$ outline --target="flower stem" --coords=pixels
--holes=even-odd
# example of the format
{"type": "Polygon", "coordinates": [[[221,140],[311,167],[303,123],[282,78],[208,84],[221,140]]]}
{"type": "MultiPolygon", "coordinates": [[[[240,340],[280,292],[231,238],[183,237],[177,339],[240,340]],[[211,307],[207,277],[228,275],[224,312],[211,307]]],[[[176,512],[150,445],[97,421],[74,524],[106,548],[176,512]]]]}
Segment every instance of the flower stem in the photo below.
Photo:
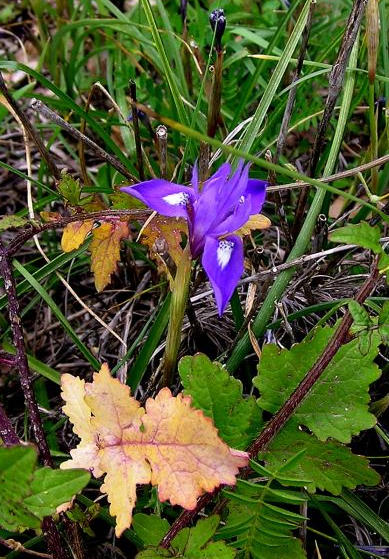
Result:
{"type": "Polygon", "coordinates": [[[222,77],[223,59],[224,55],[223,50],[219,50],[221,51],[217,51],[217,56],[214,67],[214,77],[213,82],[210,102],[208,116],[207,131],[207,135],[211,137],[215,136],[217,128],[219,124],[220,120],[221,93],[222,87],[222,77]]]}
{"type": "Polygon", "coordinates": [[[167,338],[163,368],[163,386],[170,387],[172,383],[176,365],[179,348],[181,340],[182,325],[189,294],[189,288],[191,273],[191,265],[192,261],[190,253],[189,244],[184,250],[176,272],[170,308],[170,314],[167,338]]]}

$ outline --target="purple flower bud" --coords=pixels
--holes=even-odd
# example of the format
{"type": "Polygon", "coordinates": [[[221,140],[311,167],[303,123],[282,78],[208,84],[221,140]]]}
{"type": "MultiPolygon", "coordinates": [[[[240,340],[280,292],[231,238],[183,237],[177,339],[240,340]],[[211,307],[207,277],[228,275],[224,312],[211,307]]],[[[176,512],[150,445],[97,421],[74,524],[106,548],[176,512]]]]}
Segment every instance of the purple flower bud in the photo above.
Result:
{"type": "Polygon", "coordinates": [[[224,11],[221,7],[220,9],[216,9],[211,12],[209,16],[209,20],[211,25],[212,30],[215,32],[215,47],[217,51],[221,52],[221,40],[225,30],[226,26],[226,19],[224,11]]]}

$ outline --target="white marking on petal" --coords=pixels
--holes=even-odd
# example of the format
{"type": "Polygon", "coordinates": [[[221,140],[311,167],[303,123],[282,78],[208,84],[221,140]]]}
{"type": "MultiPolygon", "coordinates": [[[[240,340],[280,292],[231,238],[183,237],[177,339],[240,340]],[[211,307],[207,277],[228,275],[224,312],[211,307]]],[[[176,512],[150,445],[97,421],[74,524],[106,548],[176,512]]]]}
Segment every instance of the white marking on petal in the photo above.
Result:
{"type": "Polygon", "coordinates": [[[233,241],[225,240],[220,240],[217,250],[217,262],[219,266],[222,270],[227,266],[231,258],[232,253],[234,245],[233,241]]]}
{"type": "Polygon", "coordinates": [[[243,194],[240,198],[239,202],[240,204],[244,204],[246,199],[246,198],[243,194]]]}
{"type": "Polygon", "coordinates": [[[187,205],[189,201],[189,197],[188,193],[182,192],[176,192],[178,193],[171,194],[166,196],[162,198],[164,201],[170,205],[175,206],[179,205],[183,206],[187,205]]]}

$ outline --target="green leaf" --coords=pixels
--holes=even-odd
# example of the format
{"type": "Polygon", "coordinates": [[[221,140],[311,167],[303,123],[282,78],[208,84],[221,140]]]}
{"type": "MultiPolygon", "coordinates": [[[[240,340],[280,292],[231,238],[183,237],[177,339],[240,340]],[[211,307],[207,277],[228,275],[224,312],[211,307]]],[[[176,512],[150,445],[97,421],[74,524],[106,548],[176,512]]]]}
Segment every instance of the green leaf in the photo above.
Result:
{"type": "MultiPolygon", "coordinates": [[[[375,425],[377,419],[368,410],[369,396],[368,389],[370,384],[380,376],[380,371],[374,360],[378,353],[379,337],[377,333],[372,331],[369,337],[369,346],[365,354],[360,354],[358,338],[342,346],[294,414],[297,423],[307,426],[321,441],[332,437],[342,442],[349,442],[352,436],[375,425]]],[[[327,346],[336,329],[327,327],[318,329],[311,340],[294,345],[290,350],[280,350],[277,346],[270,344],[264,347],[259,368],[259,375],[252,380],[261,393],[259,404],[263,410],[275,413],[288,398],[327,346]]]]}
{"type": "Polygon", "coordinates": [[[247,505],[239,503],[229,503],[229,515],[223,528],[218,531],[218,537],[225,539],[236,538],[234,546],[245,553],[245,555],[254,559],[307,559],[300,541],[292,535],[292,530],[297,529],[303,517],[296,515],[296,520],[286,515],[289,511],[278,507],[274,507],[265,502],[262,497],[254,504],[247,505]]]}
{"type": "Polygon", "coordinates": [[[183,528],[172,541],[171,546],[175,551],[175,555],[189,559],[233,559],[235,555],[234,550],[221,541],[216,542],[212,542],[206,545],[209,540],[214,536],[220,520],[218,516],[209,516],[211,517],[199,520],[194,528],[183,528]]]}
{"type": "Polygon", "coordinates": [[[44,516],[53,514],[58,506],[68,501],[88,483],[91,474],[83,470],[52,470],[48,468],[36,469],[37,459],[35,447],[18,445],[10,448],[0,448],[0,525],[7,530],[15,531],[21,528],[27,528],[38,529],[44,516]]]}
{"type": "Polygon", "coordinates": [[[30,511],[40,518],[53,514],[58,506],[71,500],[73,496],[81,491],[87,484],[90,478],[90,473],[82,469],[56,470],[48,468],[41,468],[36,471],[31,486],[32,495],[24,500],[24,503],[30,511]]]}
{"type": "MultiPolygon", "coordinates": [[[[343,488],[353,489],[358,485],[376,486],[379,482],[381,477],[370,467],[366,458],[352,454],[350,449],[334,441],[321,442],[315,436],[299,430],[297,422],[293,420],[288,422],[272,442],[267,450],[261,453],[258,458],[265,461],[266,467],[272,471],[278,471],[286,461],[298,451],[305,450],[303,458],[288,469],[288,476],[292,480],[295,476],[298,480],[302,478],[309,480],[306,485],[309,492],[314,492],[318,489],[326,490],[334,494],[340,494],[343,488]]],[[[290,485],[283,480],[285,479],[275,478],[284,485],[290,485]]]]}
{"type": "Polygon", "coordinates": [[[81,187],[79,179],[75,179],[69,174],[64,174],[58,183],[57,188],[62,197],[72,206],[78,206],[80,203],[81,193],[82,187],[81,187]]]}
{"type": "Polygon", "coordinates": [[[348,303],[349,310],[354,322],[352,326],[352,332],[357,333],[366,329],[370,328],[373,323],[368,313],[365,308],[356,301],[353,300],[348,303]]]}
{"type": "Polygon", "coordinates": [[[167,558],[172,557],[171,553],[166,549],[162,548],[151,548],[142,551],[136,555],[135,559],[154,559],[167,558]]]}
{"type": "MultiPolygon", "coordinates": [[[[192,528],[184,528],[180,530],[171,543],[172,554],[165,549],[154,547],[143,551],[136,555],[136,559],[156,559],[162,557],[180,557],[184,559],[234,559],[235,554],[234,550],[221,541],[208,543],[215,533],[220,521],[219,516],[211,516],[197,522],[196,526],[192,528]]],[[[160,540],[164,534],[161,535],[162,522],[165,522],[169,528],[168,522],[158,518],[159,522],[155,522],[156,516],[150,524],[146,519],[147,515],[139,514],[134,516],[134,521],[138,516],[138,526],[133,524],[133,527],[139,537],[143,540],[144,536],[149,537],[150,533],[154,525],[159,533],[160,540]],[[138,530],[141,524],[140,533],[138,530]]]]}
{"type": "Polygon", "coordinates": [[[187,356],[180,360],[179,367],[179,373],[186,393],[192,397],[194,406],[203,410],[206,415],[211,418],[218,429],[220,437],[231,447],[239,449],[245,449],[259,431],[263,423],[261,411],[253,397],[243,398],[242,393],[242,385],[240,381],[231,376],[223,366],[216,362],[211,362],[209,358],[202,354],[198,354],[193,357],[187,356]]]}
{"type": "Polygon", "coordinates": [[[23,527],[36,529],[40,527],[40,521],[36,516],[23,506],[23,502],[25,497],[30,494],[29,488],[33,478],[33,473],[36,466],[37,458],[36,452],[32,446],[15,446],[10,448],[0,448],[0,525],[4,528],[11,531],[16,531],[19,527],[23,527]]]}
{"type": "Polygon", "coordinates": [[[152,545],[157,546],[169,529],[170,527],[169,522],[165,519],[163,519],[154,515],[149,515],[140,513],[133,516],[132,527],[138,537],[143,541],[145,545],[152,545]]]}
{"type": "Polygon", "coordinates": [[[198,521],[195,527],[182,529],[175,537],[172,541],[172,547],[181,553],[189,554],[202,548],[212,537],[214,535],[219,524],[220,518],[215,515],[198,521]]]}
{"type": "Polygon", "coordinates": [[[381,236],[379,228],[370,226],[367,222],[361,222],[357,224],[351,224],[341,228],[337,229],[330,234],[330,240],[333,242],[352,244],[359,246],[363,248],[372,250],[375,254],[381,254],[383,250],[379,241],[381,236]]]}
{"type": "Polygon", "coordinates": [[[387,343],[389,339],[389,301],[385,301],[380,312],[378,320],[379,329],[379,333],[384,343],[387,343]]]}
{"type": "Polygon", "coordinates": [[[25,226],[28,222],[26,219],[21,217],[17,215],[8,215],[0,218],[0,231],[2,231],[13,228],[17,228],[25,226]]]}

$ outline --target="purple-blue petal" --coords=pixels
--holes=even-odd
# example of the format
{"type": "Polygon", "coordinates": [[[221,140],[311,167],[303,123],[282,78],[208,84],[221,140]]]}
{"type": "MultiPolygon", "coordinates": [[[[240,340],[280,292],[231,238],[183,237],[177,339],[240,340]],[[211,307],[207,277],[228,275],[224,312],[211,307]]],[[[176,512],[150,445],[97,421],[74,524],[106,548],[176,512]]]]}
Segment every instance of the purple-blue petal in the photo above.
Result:
{"type": "Polygon", "coordinates": [[[196,195],[199,193],[199,189],[198,172],[198,165],[197,160],[196,160],[193,167],[192,174],[192,178],[191,183],[196,195]]]}
{"type": "Polygon", "coordinates": [[[235,232],[245,224],[253,213],[252,209],[251,196],[247,196],[243,202],[237,204],[233,212],[229,215],[221,222],[216,226],[212,228],[211,234],[217,236],[225,235],[226,234],[235,232]]]}
{"type": "Polygon", "coordinates": [[[231,171],[231,165],[228,163],[223,163],[219,168],[211,177],[204,182],[202,188],[202,192],[206,192],[210,187],[217,190],[226,182],[229,175],[231,171]]]}
{"type": "Polygon", "coordinates": [[[253,214],[257,214],[260,213],[264,203],[266,195],[266,189],[268,185],[268,182],[256,179],[249,179],[247,183],[247,187],[245,192],[245,196],[251,195],[252,211],[253,214]]]}
{"type": "Polygon", "coordinates": [[[146,205],[162,215],[169,217],[188,217],[188,205],[193,206],[194,202],[196,198],[193,189],[185,186],[173,183],[160,179],[154,179],[139,183],[132,186],[122,187],[120,190],[139,199],[146,205]]]}
{"type": "Polygon", "coordinates": [[[207,237],[205,243],[202,264],[209,278],[214,292],[218,310],[221,317],[243,272],[244,264],[243,243],[241,238],[236,235],[231,235],[222,240],[212,237],[207,237]]]}

